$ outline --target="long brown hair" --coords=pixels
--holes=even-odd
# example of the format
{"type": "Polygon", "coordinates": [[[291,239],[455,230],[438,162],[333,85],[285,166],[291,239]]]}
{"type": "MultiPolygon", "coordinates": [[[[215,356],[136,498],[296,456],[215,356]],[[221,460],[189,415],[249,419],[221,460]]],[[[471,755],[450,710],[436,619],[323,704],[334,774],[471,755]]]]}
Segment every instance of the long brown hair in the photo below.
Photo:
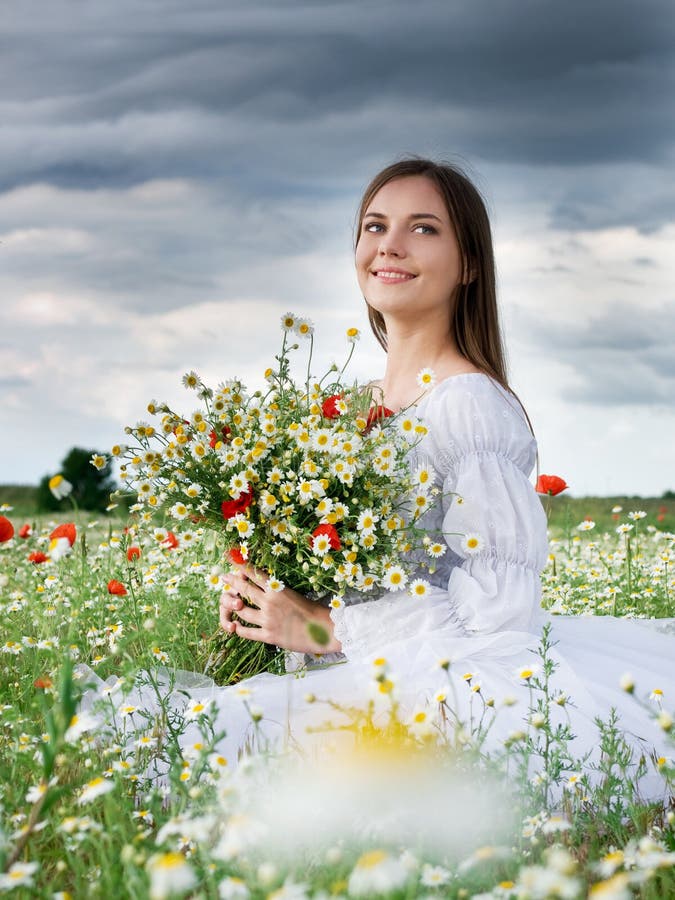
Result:
{"type": "MultiPolygon", "coordinates": [[[[355,249],[358,244],[365,214],[376,193],[387,183],[397,178],[421,175],[433,182],[444,201],[458,244],[462,265],[461,281],[453,294],[454,307],[451,328],[459,352],[477,368],[490,376],[517,400],[532,430],[531,423],[521,402],[508,383],[506,359],[497,306],[495,265],[490,224],[485,204],[479,190],[458,166],[445,162],[438,163],[422,157],[407,157],[386,167],[375,176],[365,190],[358,210],[355,231],[355,249]]],[[[385,351],[387,347],[386,325],[382,314],[366,302],[371,329],[385,351]]]]}

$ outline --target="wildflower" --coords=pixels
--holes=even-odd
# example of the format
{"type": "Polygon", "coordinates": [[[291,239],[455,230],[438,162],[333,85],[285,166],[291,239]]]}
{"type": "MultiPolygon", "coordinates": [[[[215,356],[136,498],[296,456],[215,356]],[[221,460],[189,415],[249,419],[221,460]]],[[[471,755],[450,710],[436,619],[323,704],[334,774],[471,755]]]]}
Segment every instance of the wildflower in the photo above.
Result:
{"type": "Polygon", "coordinates": [[[337,529],[332,525],[327,523],[317,526],[312,533],[312,537],[315,541],[320,536],[324,536],[328,541],[330,549],[337,551],[341,549],[341,543],[337,529]]]}
{"type": "Polygon", "coordinates": [[[407,580],[407,576],[403,568],[397,565],[387,566],[385,574],[382,580],[382,586],[386,589],[392,591],[400,590],[405,587],[407,580]]]}
{"type": "Polygon", "coordinates": [[[365,428],[363,429],[364,433],[368,433],[375,425],[385,418],[393,416],[395,413],[384,405],[375,405],[369,409],[366,420],[365,428]]]}
{"type": "Polygon", "coordinates": [[[422,388],[428,388],[432,386],[436,383],[436,376],[434,371],[429,368],[423,368],[417,373],[416,379],[418,386],[422,388]]]}
{"type": "Polygon", "coordinates": [[[419,597],[423,597],[427,596],[431,587],[430,583],[423,579],[416,579],[410,584],[409,592],[412,596],[419,597]]]}
{"type": "Polygon", "coordinates": [[[542,475],[538,477],[535,488],[536,492],[541,494],[545,494],[549,496],[555,496],[569,487],[563,479],[558,476],[552,475],[542,475]]]}
{"type": "Polygon", "coordinates": [[[57,500],[65,499],[73,490],[73,485],[68,481],[61,474],[57,474],[50,479],[48,483],[49,490],[57,500]]]}
{"type": "Polygon", "coordinates": [[[438,542],[434,542],[429,544],[426,548],[426,552],[430,557],[435,558],[439,558],[444,555],[447,549],[446,545],[438,542]]]}
{"type": "Polygon", "coordinates": [[[626,673],[621,676],[620,681],[620,685],[621,689],[628,693],[634,693],[635,685],[633,677],[630,673],[626,673]]]}
{"type": "Polygon", "coordinates": [[[659,688],[654,688],[651,693],[649,699],[655,701],[660,704],[663,699],[663,690],[659,688]]]}
{"type": "Polygon", "coordinates": [[[595,528],[596,523],[592,520],[588,519],[580,523],[577,527],[579,531],[589,531],[595,528]]]}
{"type": "Polygon", "coordinates": [[[528,666],[523,666],[522,668],[518,669],[516,674],[518,678],[525,681],[529,681],[533,676],[537,674],[538,668],[539,667],[532,665],[528,666]]]}
{"type": "Polygon", "coordinates": [[[239,514],[243,513],[250,506],[253,501],[253,492],[249,489],[242,491],[236,499],[223,501],[221,505],[221,511],[224,519],[230,519],[239,514]]]}
{"type": "Polygon", "coordinates": [[[342,398],[342,394],[336,394],[330,396],[323,401],[321,409],[323,417],[329,419],[334,419],[340,416],[343,411],[339,402],[342,398]]]}
{"type": "Polygon", "coordinates": [[[592,898],[602,898],[602,900],[632,900],[634,895],[630,885],[630,876],[626,873],[618,873],[609,878],[608,880],[596,883],[590,889],[588,895],[589,900],[592,898]]]}
{"type": "Polygon", "coordinates": [[[200,383],[200,379],[196,372],[191,370],[182,377],[182,382],[185,387],[189,389],[197,389],[200,383]]]}
{"type": "Polygon", "coordinates": [[[433,866],[429,864],[425,864],[422,869],[420,883],[426,887],[437,887],[447,884],[450,878],[450,872],[441,866],[433,866]]]}
{"type": "Polygon", "coordinates": [[[663,731],[668,732],[672,729],[673,725],[673,718],[671,714],[666,711],[661,711],[657,718],[657,724],[661,727],[663,731]]]}
{"type": "Polygon", "coordinates": [[[465,552],[471,555],[480,551],[484,545],[484,540],[479,534],[473,533],[468,533],[463,540],[463,548],[465,552]]]}
{"type": "Polygon", "coordinates": [[[96,719],[90,714],[86,712],[82,712],[73,716],[70,721],[69,726],[64,735],[66,742],[75,744],[81,735],[94,728],[98,724],[96,719]]]}
{"type": "Polygon", "coordinates": [[[127,550],[126,556],[129,562],[133,562],[141,557],[141,549],[137,546],[130,546],[127,550]]]}
{"type": "Polygon", "coordinates": [[[112,579],[108,582],[107,589],[109,594],[114,595],[121,596],[125,596],[127,593],[126,587],[119,580],[112,579]]]}
{"type": "Polygon", "coordinates": [[[73,546],[76,540],[77,533],[75,523],[62,523],[53,530],[50,535],[50,540],[57,540],[61,538],[67,539],[71,547],[73,546]]]}
{"type": "Polygon", "coordinates": [[[375,515],[371,509],[367,509],[359,514],[357,522],[357,529],[363,534],[369,534],[374,531],[376,524],[379,520],[379,517],[375,515]]]}
{"type": "Polygon", "coordinates": [[[93,454],[90,460],[90,464],[100,471],[106,467],[107,461],[105,457],[99,454],[93,454]]]}
{"type": "Polygon", "coordinates": [[[28,560],[36,564],[40,564],[48,561],[49,557],[41,551],[35,551],[28,555],[28,560]]]}
{"type": "Polygon", "coordinates": [[[33,876],[39,867],[37,863],[31,862],[28,863],[14,862],[6,873],[0,875],[0,890],[10,890],[16,887],[29,887],[33,886],[33,876]]]}
{"type": "Polygon", "coordinates": [[[146,869],[150,878],[150,889],[149,893],[151,900],[163,900],[176,893],[185,893],[193,889],[197,884],[196,874],[182,853],[174,851],[151,856],[146,865],[146,869]]]}
{"type": "Polygon", "coordinates": [[[67,538],[63,537],[58,538],[53,538],[50,542],[48,550],[49,556],[53,561],[57,561],[69,554],[71,550],[71,546],[67,538]]]}
{"type": "Polygon", "coordinates": [[[314,326],[311,320],[306,318],[298,318],[295,324],[295,331],[299,336],[307,338],[313,334],[314,330],[314,326]]]}
{"type": "Polygon", "coordinates": [[[624,523],[616,527],[616,534],[628,534],[632,530],[634,526],[630,524],[624,523]]]}
{"type": "Polygon", "coordinates": [[[90,802],[95,799],[108,793],[114,789],[114,783],[111,781],[99,776],[86,784],[79,794],[78,801],[79,806],[90,802]]]}
{"type": "Polygon", "coordinates": [[[273,576],[269,576],[271,577],[266,581],[266,588],[271,591],[276,593],[284,590],[285,586],[284,582],[278,579],[273,576]]]}
{"type": "Polygon", "coordinates": [[[267,900],[309,900],[309,896],[306,884],[293,882],[290,878],[287,878],[283,885],[279,888],[268,894],[267,900]]]}
{"type": "Polygon", "coordinates": [[[287,312],[281,318],[281,324],[282,328],[285,332],[289,332],[295,328],[296,322],[296,318],[293,313],[287,312]]]}
{"type": "Polygon", "coordinates": [[[21,526],[18,533],[20,538],[26,539],[32,535],[32,528],[29,523],[25,523],[25,524],[21,526]]]}
{"type": "Polygon", "coordinates": [[[15,533],[14,527],[9,519],[4,516],[0,516],[0,543],[6,542],[12,539],[15,533]]]}
{"type": "Polygon", "coordinates": [[[198,718],[203,715],[207,715],[210,711],[211,703],[202,702],[196,699],[191,699],[185,712],[185,716],[187,720],[193,720],[198,718]]]}
{"type": "Polygon", "coordinates": [[[218,888],[219,896],[220,900],[249,900],[250,892],[243,879],[233,876],[226,876],[220,882],[218,888]]]}
{"type": "Polygon", "coordinates": [[[360,339],[360,330],[354,327],[349,327],[346,332],[347,339],[349,343],[354,343],[360,339]]]}
{"type": "Polygon", "coordinates": [[[350,896],[368,896],[393,892],[403,887],[409,877],[409,873],[406,867],[402,862],[383,850],[374,850],[361,855],[349,877],[348,886],[348,892],[350,896]]]}

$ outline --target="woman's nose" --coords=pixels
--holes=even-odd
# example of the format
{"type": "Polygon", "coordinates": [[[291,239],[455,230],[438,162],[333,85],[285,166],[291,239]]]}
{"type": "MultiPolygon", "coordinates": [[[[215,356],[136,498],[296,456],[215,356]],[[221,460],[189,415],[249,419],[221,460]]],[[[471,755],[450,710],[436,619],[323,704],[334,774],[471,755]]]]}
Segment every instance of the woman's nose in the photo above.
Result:
{"type": "Polygon", "coordinates": [[[378,250],[379,255],[384,256],[392,255],[391,256],[401,257],[405,255],[404,245],[400,238],[391,231],[390,231],[382,235],[378,250]]]}

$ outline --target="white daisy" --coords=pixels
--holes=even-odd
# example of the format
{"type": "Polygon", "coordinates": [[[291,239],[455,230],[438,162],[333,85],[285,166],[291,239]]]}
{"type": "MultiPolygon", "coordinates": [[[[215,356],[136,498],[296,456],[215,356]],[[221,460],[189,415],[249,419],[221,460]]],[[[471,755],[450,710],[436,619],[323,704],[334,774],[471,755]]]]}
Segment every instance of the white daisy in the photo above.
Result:
{"type": "Polygon", "coordinates": [[[407,580],[407,576],[403,568],[397,565],[393,565],[388,567],[382,579],[381,583],[384,588],[390,591],[400,590],[406,587],[407,580]]]}
{"type": "Polygon", "coordinates": [[[484,547],[484,539],[478,533],[470,533],[465,536],[462,543],[465,553],[471,555],[477,553],[484,547]]]}
{"type": "Polygon", "coordinates": [[[427,596],[430,590],[431,586],[429,582],[423,579],[415,579],[411,584],[409,588],[409,592],[411,596],[422,598],[427,596]]]}
{"type": "Polygon", "coordinates": [[[436,382],[436,376],[434,371],[430,368],[423,368],[417,373],[416,379],[418,386],[425,389],[433,386],[436,382]]]}

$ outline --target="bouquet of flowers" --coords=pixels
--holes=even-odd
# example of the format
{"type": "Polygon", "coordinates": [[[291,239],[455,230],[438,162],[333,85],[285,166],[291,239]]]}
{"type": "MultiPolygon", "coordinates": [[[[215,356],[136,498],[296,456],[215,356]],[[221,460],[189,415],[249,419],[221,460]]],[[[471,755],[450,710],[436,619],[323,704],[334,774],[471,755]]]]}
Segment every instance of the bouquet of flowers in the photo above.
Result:
{"type": "MultiPolygon", "coordinates": [[[[398,590],[409,588],[422,596],[429,585],[420,578],[412,584],[401,557],[419,544],[422,532],[414,523],[434,501],[433,476],[426,466],[410,471],[408,452],[427,432],[425,424],[405,411],[395,415],[374,399],[372,388],[343,384],[342,377],[354,351],[358,329],[347,330],[351,350],[341,371],[335,364],[319,381],[310,376],[314,329],[309,321],[288,313],[282,318],[283,344],[274,366],[265,372],[266,389],[251,392],[236,378],[210,389],[194,371],[183,376],[184,386],[197,394],[203,406],[186,415],[171,410],[166,403],[150,402],[148,411],[160,419],[157,428],[143,421],[125,430],[135,443],[113,449],[123,461],[120,477],[136,491],[139,507],[165,511],[175,522],[199,523],[217,531],[226,563],[249,563],[269,573],[268,588],[281,591],[287,585],[321,603],[339,605],[347,591],[398,590]],[[306,383],[298,386],[289,375],[289,354],[299,348],[296,336],[310,341],[306,383]]],[[[220,631],[208,670],[219,682],[225,683],[266,670],[281,670],[281,655],[275,648],[220,631]]],[[[221,578],[225,584],[227,569],[223,567],[221,578]]]]}

